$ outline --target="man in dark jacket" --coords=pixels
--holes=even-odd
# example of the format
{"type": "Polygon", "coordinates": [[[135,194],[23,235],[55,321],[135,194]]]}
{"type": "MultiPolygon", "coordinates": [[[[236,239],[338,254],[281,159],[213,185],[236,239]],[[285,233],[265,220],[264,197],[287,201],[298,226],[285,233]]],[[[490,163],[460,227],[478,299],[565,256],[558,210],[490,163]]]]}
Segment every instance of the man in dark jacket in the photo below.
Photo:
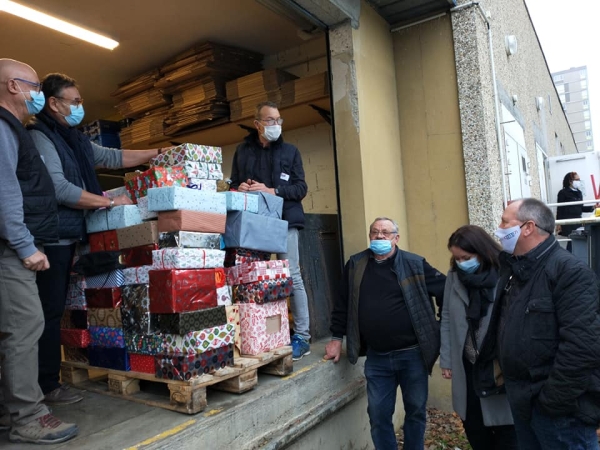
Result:
{"type": "Polygon", "coordinates": [[[555,224],[552,211],[537,199],[523,199],[510,204],[503,213],[500,227],[496,232],[504,250],[501,256],[502,266],[498,288],[499,295],[492,318],[497,327],[498,350],[506,388],[514,419],[519,447],[527,450],[550,449],[598,448],[596,429],[600,422],[600,327],[598,279],[589,267],[559,246],[552,234],[555,224]]]}
{"type": "Polygon", "coordinates": [[[294,335],[292,339],[293,359],[298,360],[310,353],[309,313],[307,297],[299,266],[298,231],[304,228],[305,219],[301,201],[307,195],[307,188],[301,156],[296,146],[283,142],[281,135],[281,126],[283,122],[276,104],[272,102],[264,102],[257,105],[254,124],[256,128],[237,148],[233,160],[231,175],[231,188],[244,192],[265,192],[283,198],[283,220],[288,221],[287,253],[278,255],[279,259],[288,259],[294,288],[290,301],[294,324],[294,335]]]}
{"type": "Polygon", "coordinates": [[[398,249],[398,225],[391,219],[379,217],[370,226],[370,248],[350,257],[345,267],[340,293],[333,310],[331,322],[332,340],[327,344],[325,358],[338,362],[340,357],[343,335],[347,337],[347,355],[350,363],[355,364],[358,358],[366,353],[365,374],[367,381],[368,411],[371,427],[371,436],[377,450],[398,449],[392,419],[395,409],[397,386],[401,387],[405,411],[404,432],[404,450],[422,450],[424,446],[424,436],[426,420],[426,405],[428,394],[428,377],[439,354],[440,344],[440,333],[431,296],[435,296],[440,310],[442,305],[446,277],[427,263],[423,257],[398,249]]]}

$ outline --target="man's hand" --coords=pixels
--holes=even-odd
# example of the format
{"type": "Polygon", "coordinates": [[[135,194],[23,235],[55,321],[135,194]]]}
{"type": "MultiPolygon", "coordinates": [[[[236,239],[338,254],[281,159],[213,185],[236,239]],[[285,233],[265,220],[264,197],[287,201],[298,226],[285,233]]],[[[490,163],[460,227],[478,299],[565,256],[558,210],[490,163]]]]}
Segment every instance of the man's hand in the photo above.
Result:
{"type": "Polygon", "coordinates": [[[252,192],[265,192],[270,194],[275,195],[275,192],[273,188],[268,188],[265,184],[256,182],[257,181],[252,181],[252,184],[249,185],[249,189],[248,190],[252,192]]]}
{"type": "Polygon", "coordinates": [[[132,205],[133,203],[131,199],[126,195],[120,195],[113,198],[114,204],[115,206],[128,205],[132,205]]]}
{"type": "Polygon", "coordinates": [[[451,379],[452,377],[452,370],[450,369],[446,369],[442,368],[442,377],[445,379],[451,379]]]}
{"type": "Polygon", "coordinates": [[[324,357],[325,360],[329,360],[333,359],[333,362],[336,363],[339,361],[341,353],[342,345],[342,340],[331,340],[326,346],[326,353],[324,357]]]}
{"type": "Polygon", "coordinates": [[[238,191],[243,192],[247,192],[250,190],[250,186],[248,183],[242,182],[238,187],[238,191]]]}
{"type": "Polygon", "coordinates": [[[39,250],[29,257],[23,259],[22,261],[25,268],[32,271],[40,271],[47,270],[50,266],[46,255],[39,250]]]}

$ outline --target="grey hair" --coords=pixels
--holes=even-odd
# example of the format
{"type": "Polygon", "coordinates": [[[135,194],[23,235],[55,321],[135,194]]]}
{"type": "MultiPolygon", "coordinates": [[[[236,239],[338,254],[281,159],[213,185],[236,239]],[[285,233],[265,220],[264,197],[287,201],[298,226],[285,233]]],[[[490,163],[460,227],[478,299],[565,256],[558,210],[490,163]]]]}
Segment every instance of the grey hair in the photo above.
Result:
{"type": "Polygon", "coordinates": [[[515,216],[520,222],[532,221],[535,223],[538,229],[538,233],[543,235],[548,234],[553,234],[555,227],[555,220],[551,209],[538,199],[532,198],[526,198],[519,201],[521,202],[515,216]]]}
{"type": "Polygon", "coordinates": [[[256,106],[255,115],[255,119],[258,120],[262,119],[261,115],[261,111],[264,107],[268,107],[278,109],[278,105],[274,102],[270,101],[265,101],[260,103],[256,106]]]}
{"type": "Polygon", "coordinates": [[[393,225],[393,232],[397,234],[399,230],[399,228],[397,222],[392,219],[385,217],[377,217],[371,224],[369,228],[371,230],[374,224],[378,221],[390,221],[393,225]]]}

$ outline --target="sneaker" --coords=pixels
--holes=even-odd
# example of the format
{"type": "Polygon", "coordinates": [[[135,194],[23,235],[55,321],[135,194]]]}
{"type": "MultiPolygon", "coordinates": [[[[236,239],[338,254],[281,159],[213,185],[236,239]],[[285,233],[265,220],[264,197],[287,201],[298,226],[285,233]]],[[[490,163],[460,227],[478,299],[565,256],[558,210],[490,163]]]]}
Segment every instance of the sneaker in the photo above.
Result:
{"type": "Polygon", "coordinates": [[[291,343],[293,352],[292,353],[292,358],[295,362],[299,360],[304,356],[310,354],[310,346],[307,340],[297,334],[292,336],[291,343]]]}
{"type": "Polygon", "coordinates": [[[11,421],[10,414],[6,413],[1,415],[0,416],[0,432],[8,431],[10,429],[11,425],[11,421]]]}
{"type": "Polygon", "coordinates": [[[64,442],[76,436],[79,431],[77,425],[63,422],[51,414],[46,414],[25,425],[18,427],[13,427],[9,434],[9,441],[16,443],[53,444],[64,442]]]}
{"type": "Polygon", "coordinates": [[[69,384],[63,384],[58,388],[45,395],[44,402],[47,403],[57,405],[67,405],[79,402],[83,400],[83,396],[75,391],[71,391],[69,384]]]}

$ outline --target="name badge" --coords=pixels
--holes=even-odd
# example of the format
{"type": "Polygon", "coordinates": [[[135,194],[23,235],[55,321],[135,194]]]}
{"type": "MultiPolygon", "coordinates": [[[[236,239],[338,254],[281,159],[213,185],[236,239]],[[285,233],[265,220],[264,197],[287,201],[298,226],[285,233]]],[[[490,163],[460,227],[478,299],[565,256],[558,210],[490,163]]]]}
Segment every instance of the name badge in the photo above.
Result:
{"type": "Polygon", "coordinates": [[[281,173],[280,178],[281,179],[285,181],[289,181],[290,175],[285,173],[281,173]]]}

